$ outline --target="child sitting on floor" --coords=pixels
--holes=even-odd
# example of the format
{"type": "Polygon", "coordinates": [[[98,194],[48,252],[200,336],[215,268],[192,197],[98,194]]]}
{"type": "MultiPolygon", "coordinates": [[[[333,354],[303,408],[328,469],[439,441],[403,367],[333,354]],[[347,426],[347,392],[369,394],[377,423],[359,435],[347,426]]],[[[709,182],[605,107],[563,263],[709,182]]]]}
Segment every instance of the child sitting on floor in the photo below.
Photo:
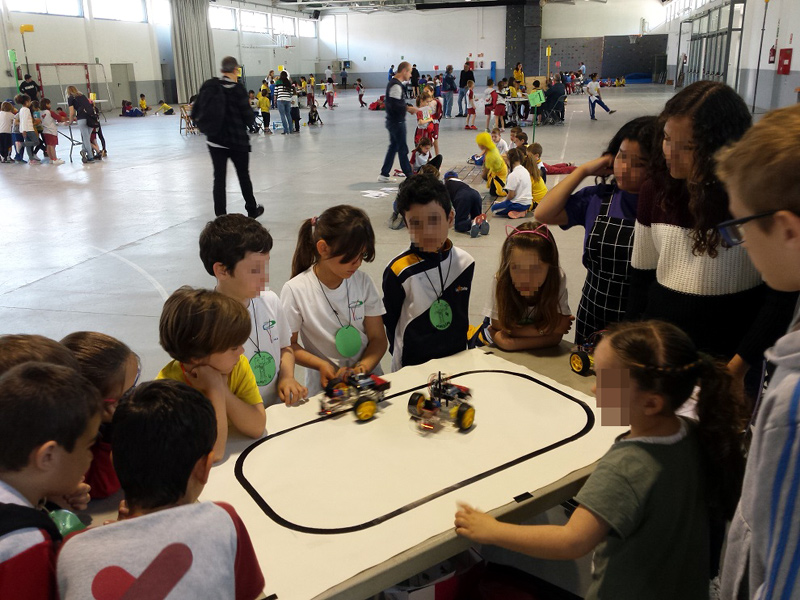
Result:
{"type": "Polygon", "coordinates": [[[454,229],[461,233],[469,233],[473,239],[479,235],[488,235],[490,226],[482,209],[482,199],[479,192],[459,179],[456,171],[450,171],[444,176],[445,186],[449,195],[455,212],[454,229]]]}
{"type": "Polygon", "coordinates": [[[163,380],[145,383],[121,401],[114,416],[113,459],[124,491],[129,512],[124,520],[87,530],[71,537],[64,545],[58,557],[58,587],[62,600],[121,597],[118,590],[140,589],[139,595],[129,591],[127,595],[140,597],[225,598],[253,600],[263,593],[264,579],[245,525],[233,507],[225,503],[197,502],[211,471],[217,426],[214,406],[199,391],[177,381],[163,380]],[[132,574],[140,578],[131,586],[132,574]]]}
{"type": "Polygon", "coordinates": [[[428,138],[422,137],[419,141],[416,147],[411,153],[409,161],[415,174],[419,172],[422,167],[427,164],[431,164],[440,170],[443,159],[443,155],[438,155],[434,157],[431,151],[432,144],[428,138]]]}
{"type": "Polygon", "coordinates": [[[525,164],[528,160],[526,151],[516,148],[507,152],[511,171],[508,175],[505,187],[506,195],[503,200],[497,200],[491,207],[492,213],[496,216],[503,216],[511,218],[523,218],[531,208],[533,203],[532,190],[532,176],[525,164]]]}
{"type": "Polygon", "coordinates": [[[158,103],[159,107],[154,111],[154,115],[163,112],[164,115],[171,116],[175,114],[174,109],[163,100],[159,100],[158,103]]]}
{"type": "Polygon", "coordinates": [[[159,325],[160,345],[174,359],[159,372],[156,379],[171,379],[188,383],[209,398],[217,415],[217,435],[214,450],[214,462],[223,460],[228,435],[228,421],[247,437],[258,438],[263,434],[266,420],[265,411],[253,372],[243,352],[243,346],[251,332],[251,317],[243,304],[218,292],[184,286],[175,291],[164,304],[159,325]]]}
{"type": "Polygon", "coordinates": [[[145,114],[151,109],[147,104],[146,99],[144,94],[140,94],[139,107],[143,114],[145,114]]]}
{"type": "Polygon", "coordinates": [[[506,351],[525,350],[557,346],[569,331],[573,320],[568,302],[565,274],[560,267],[558,251],[555,241],[547,226],[529,220],[515,227],[510,225],[506,226],[507,236],[501,250],[501,266],[492,281],[491,295],[484,311],[486,317],[480,328],[472,328],[470,334],[470,346],[494,345],[506,351]]]}
{"type": "Polygon", "coordinates": [[[533,159],[542,172],[544,181],[546,182],[546,175],[549,174],[557,175],[566,174],[570,174],[578,168],[572,163],[557,163],[547,164],[542,161],[541,158],[543,151],[542,145],[537,142],[529,145],[529,152],[532,156],[533,159]]]}
{"type": "Polygon", "coordinates": [[[324,124],[319,114],[316,104],[312,103],[310,106],[307,118],[307,125],[311,125],[324,124]]]}

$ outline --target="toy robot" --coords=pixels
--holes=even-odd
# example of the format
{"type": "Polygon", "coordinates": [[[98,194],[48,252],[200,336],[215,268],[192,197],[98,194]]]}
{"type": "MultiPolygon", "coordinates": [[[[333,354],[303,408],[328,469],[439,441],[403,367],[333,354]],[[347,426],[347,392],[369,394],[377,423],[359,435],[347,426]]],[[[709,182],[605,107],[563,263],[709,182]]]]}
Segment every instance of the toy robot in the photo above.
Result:
{"type": "Polygon", "coordinates": [[[343,377],[332,379],[325,388],[325,394],[320,401],[321,405],[319,415],[328,415],[345,411],[352,407],[357,419],[361,421],[367,421],[373,417],[377,409],[377,403],[383,400],[385,391],[390,388],[390,383],[373,374],[350,374],[343,377]]]}
{"type": "Polygon", "coordinates": [[[435,429],[437,424],[446,421],[451,421],[460,431],[468,431],[474,423],[475,409],[468,401],[471,397],[471,392],[468,388],[452,383],[449,376],[440,373],[430,375],[428,386],[429,396],[419,392],[413,393],[409,399],[408,410],[411,416],[418,421],[419,428],[424,431],[430,431],[435,429]]]}

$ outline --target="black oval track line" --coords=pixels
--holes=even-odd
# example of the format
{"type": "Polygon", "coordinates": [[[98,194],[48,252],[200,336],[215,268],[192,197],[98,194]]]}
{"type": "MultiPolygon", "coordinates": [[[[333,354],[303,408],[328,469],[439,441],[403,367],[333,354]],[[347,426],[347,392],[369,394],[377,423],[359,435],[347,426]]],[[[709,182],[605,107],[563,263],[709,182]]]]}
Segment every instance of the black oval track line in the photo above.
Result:
{"type": "MultiPolygon", "coordinates": [[[[244,450],[235,464],[235,475],[238,481],[268,517],[280,525],[299,532],[314,534],[339,534],[360,531],[379,524],[451,492],[471,484],[583,437],[594,427],[595,421],[594,413],[584,402],[529,375],[505,370],[474,370],[452,375],[453,378],[485,373],[500,373],[520,377],[531,381],[574,402],[583,408],[587,418],[586,423],[578,433],[542,448],[536,450],[442,489],[376,518],[358,525],[330,529],[303,526],[289,521],[278,514],[259,494],[243,474],[243,465],[250,452],[262,444],[282,435],[287,434],[300,428],[316,424],[338,415],[326,415],[321,417],[268,436],[255,442],[244,450]]],[[[426,383],[409,389],[386,396],[385,401],[428,387],[426,383]]]]}

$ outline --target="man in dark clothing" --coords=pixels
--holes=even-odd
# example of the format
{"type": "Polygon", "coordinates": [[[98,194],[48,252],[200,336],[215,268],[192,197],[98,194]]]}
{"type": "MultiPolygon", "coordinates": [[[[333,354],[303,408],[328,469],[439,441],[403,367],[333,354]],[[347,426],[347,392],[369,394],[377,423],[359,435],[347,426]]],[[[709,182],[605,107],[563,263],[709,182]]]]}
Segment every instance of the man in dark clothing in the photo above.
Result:
{"type": "Polygon", "coordinates": [[[413,64],[411,72],[411,86],[410,93],[412,98],[416,98],[418,94],[419,90],[419,86],[420,74],[417,68],[416,64],[413,64]]]}
{"type": "Polygon", "coordinates": [[[406,113],[417,115],[418,108],[406,104],[403,100],[403,84],[409,80],[411,73],[411,63],[404,61],[399,64],[396,74],[389,82],[386,89],[385,98],[386,127],[389,132],[390,142],[378,181],[383,182],[392,181],[390,174],[395,154],[398,154],[401,168],[406,177],[411,177],[413,173],[409,160],[409,153],[406,138],[406,128],[405,121],[406,113]]]}
{"type": "Polygon", "coordinates": [[[30,74],[26,74],[24,77],[24,81],[19,85],[19,89],[20,93],[28,95],[32,101],[38,101],[38,96],[41,89],[39,85],[33,80],[30,74]]]}
{"type": "Polygon", "coordinates": [[[248,94],[243,85],[237,82],[238,60],[229,56],[222,60],[221,69],[222,77],[207,80],[201,88],[192,109],[192,119],[199,124],[208,123],[209,119],[218,123],[217,127],[211,126],[205,131],[214,171],[213,193],[215,214],[219,216],[227,214],[225,189],[226,181],[227,162],[230,158],[236,171],[248,216],[255,219],[263,214],[264,207],[256,203],[249,173],[249,160],[250,144],[247,129],[255,121],[255,113],[249,105],[248,94]]]}
{"type": "MultiPolygon", "coordinates": [[[[542,106],[541,112],[548,110],[552,110],[556,105],[558,101],[561,97],[566,95],[566,90],[565,85],[561,82],[561,78],[560,74],[554,74],[554,83],[545,92],[545,102],[542,106]]],[[[564,107],[562,103],[560,114],[560,120],[564,121],[564,107]]]]}
{"type": "Polygon", "coordinates": [[[466,110],[464,105],[466,100],[467,88],[467,81],[475,81],[474,74],[470,66],[470,63],[466,62],[460,74],[458,100],[458,113],[455,117],[462,117],[466,116],[466,110]]]}

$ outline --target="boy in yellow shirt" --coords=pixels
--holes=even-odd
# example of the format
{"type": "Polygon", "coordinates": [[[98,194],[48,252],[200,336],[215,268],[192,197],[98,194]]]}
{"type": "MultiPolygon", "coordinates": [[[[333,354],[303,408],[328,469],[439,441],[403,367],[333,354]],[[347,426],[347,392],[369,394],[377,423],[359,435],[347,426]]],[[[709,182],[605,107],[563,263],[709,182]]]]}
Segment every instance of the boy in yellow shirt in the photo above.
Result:
{"type": "Polygon", "coordinates": [[[146,114],[150,109],[150,108],[147,104],[146,99],[144,94],[140,94],[139,107],[142,112],[146,114]]]}
{"type": "Polygon", "coordinates": [[[273,134],[269,127],[270,123],[270,116],[269,112],[270,108],[269,91],[268,89],[262,89],[258,98],[258,106],[262,116],[264,133],[269,134],[273,134]]]}
{"type": "Polygon", "coordinates": [[[251,320],[248,311],[241,303],[218,292],[184,286],[175,291],[165,303],[159,325],[160,344],[173,359],[159,373],[156,379],[171,379],[187,383],[208,397],[214,408],[217,420],[217,438],[214,448],[214,461],[223,460],[228,434],[228,421],[248,437],[257,438],[263,434],[266,421],[265,411],[253,372],[242,348],[251,331],[251,320]]]}

